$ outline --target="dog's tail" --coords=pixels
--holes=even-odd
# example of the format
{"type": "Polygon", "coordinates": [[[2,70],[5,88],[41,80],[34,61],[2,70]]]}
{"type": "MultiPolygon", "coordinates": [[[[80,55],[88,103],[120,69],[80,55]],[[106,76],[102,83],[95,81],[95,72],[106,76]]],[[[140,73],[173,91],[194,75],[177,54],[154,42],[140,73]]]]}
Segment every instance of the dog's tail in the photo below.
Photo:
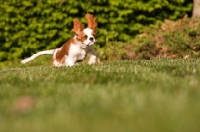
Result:
{"type": "Polygon", "coordinates": [[[41,51],[37,53],[32,55],[32,56],[21,61],[22,64],[24,64],[32,60],[41,55],[49,54],[53,54],[53,53],[55,49],[50,50],[42,51],[41,51]]]}

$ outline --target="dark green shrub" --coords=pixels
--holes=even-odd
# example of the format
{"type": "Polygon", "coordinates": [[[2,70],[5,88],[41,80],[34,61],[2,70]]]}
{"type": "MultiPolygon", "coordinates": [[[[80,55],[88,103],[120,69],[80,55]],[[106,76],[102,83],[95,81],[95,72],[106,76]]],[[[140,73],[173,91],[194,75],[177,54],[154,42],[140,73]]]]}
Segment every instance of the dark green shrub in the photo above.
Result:
{"type": "Polygon", "coordinates": [[[72,20],[75,18],[79,18],[82,22],[87,23],[84,17],[87,12],[93,13],[98,18],[98,41],[105,43],[111,41],[126,41],[132,39],[137,34],[143,32],[143,26],[155,23],[159,23],[166,18],[172,19],[174,20],[181,17],[187,13],[191,14],[192,6],[192,1],[180,0],[175,1],[163,0],[152,0],[148,1],[144,0],[92,0],[88,1],[84,0],[79,1],[75,0],[68,0],[59,7],[59,3],[63,0],[8,0],[0,2],[0,50],[0,61],[6,60],[10,60],[19,58],[23,58],[39,50],[41,50],[59,47],[73,35],[71,31],[72,27],[72,20]]]}

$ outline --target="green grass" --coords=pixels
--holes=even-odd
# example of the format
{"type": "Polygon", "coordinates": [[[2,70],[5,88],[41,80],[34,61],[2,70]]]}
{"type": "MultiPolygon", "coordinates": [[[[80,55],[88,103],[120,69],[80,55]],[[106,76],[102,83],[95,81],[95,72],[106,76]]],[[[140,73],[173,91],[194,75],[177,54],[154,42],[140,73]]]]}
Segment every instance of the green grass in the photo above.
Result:
{"type": "Polygon", "coordinates": [[[3,132],[89,132],[200,132],[200,59],[194,59],[186,60],[178,59],[174,60],[162,59],[160,60],[121,61],[105,63],[101,65],[88,65],[84,64],[71,67],[54,68],[49,66],[37,66],[27,67],[20,65],[15,65],[22,68],[2,68],[0,71],[0,131],[3,132]],[[17,102],[20,97],[28,96],[32,98],[33,103],[30,102],[30,108],[22,108],[22,111],[16,108],[17,102]]]}

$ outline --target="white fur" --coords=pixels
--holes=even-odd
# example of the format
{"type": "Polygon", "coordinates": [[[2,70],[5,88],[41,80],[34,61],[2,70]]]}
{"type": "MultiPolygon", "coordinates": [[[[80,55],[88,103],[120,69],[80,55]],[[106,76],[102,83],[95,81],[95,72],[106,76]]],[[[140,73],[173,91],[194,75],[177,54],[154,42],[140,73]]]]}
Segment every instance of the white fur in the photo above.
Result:
{"type": "Polygon", "coordinates": [[[37,53],[32,55],[32,56],[21,61],[22,64],[24,64],[32,60],[41,55],[48,54],[53,54],[54,49],[52,50],[41,51],[37,53]]]}
{"type": "Polygon", "coordinates": [[[89,37],[86,38],[88,39],[84,41],[85,46],[86,45],[90,45],[88,46],[93,45],[94,45],[94,44],[96,41],[93,35],[92,34],[93,30],[88,28],[87,28],[82,31],[89,37]],[[91,38],[92,36],[93,40],[92,42],[89,38],[91,38]]]}
{"type": "Polygon", "coordinates": [[[87,54],[87,52],[90,56],[90,58],[88,64],[92,64],[96,62],[97,54],[95,53],[94,52],[93,46],[91,46],[83,47],[83,44],[79,43],[75,44],[77,45],[73,44],[71,45],[69,51],[69,55],[65,57],[65,66],[72,66],[74,65],[76,61],[80,60],[84,60],[87,54]]]}
{"type": "Polygon", "coordinates": [[[86,53],[86,52],[85,48],[82,48],[82,45],[78,43],[79,44],[74,45],[76,44],[71,44],[70,48],[68,52],[68,56],[66,56],[65,61],[66,64],[64,65],[69,66],[73,66],[77,60],[84,60],[86,53]]]}

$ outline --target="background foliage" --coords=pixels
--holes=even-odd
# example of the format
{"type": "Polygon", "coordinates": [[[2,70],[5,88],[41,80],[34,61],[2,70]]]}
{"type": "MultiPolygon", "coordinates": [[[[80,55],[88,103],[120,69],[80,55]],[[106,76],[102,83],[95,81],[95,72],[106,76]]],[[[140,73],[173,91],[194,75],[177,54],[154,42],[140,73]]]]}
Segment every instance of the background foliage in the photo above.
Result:
{"type": "Polygon", "coordinates": [[[102,59],[117,60],[127,59],[132,60],[144,59],[165,58],[186,58],[184,59],[195,58],[200,57],[200,19],[198,18],[189,18],[186,14],[184,17],[175,21],[169,20],[170,19],[165,19],[163,23],[159,24],[152,25],[144,28],[144,30],[142,34],[138,34],[134,39],[130,41],[125,43],[119,42],[109,42],[109,44],[102,50],[97,49],[101,55],[102,59]]]}
{"type": "Polygon", "coordinates": [[[181,19],[177,21],[172,21],[168,19],[165,20],[161,25],[157,25],[149,27],[145,29],[143,34],[139,35],[132,43],[133,48],[132,46],[133,51],[135,54],[134,59],[148,59],[161,57],[168,58],[183,58],[187,59],[191,57],[200,57],[200,25],[199,27],[200,20],[197,18],[191,19],[186,16],[188,15],[186,15],[181,19]]]}
{"type": "Polygon", "coordinates": [[[0,1],[0,61],[17,59],[18,58],[23,58],[39,50],[54,48],[60,46],[71,37],[73,33],[71,32],[72,26],[72,20],[76,18],[80,19],[83,23],[87,23],[84,17],[87,12],[93,13],[98,18],[98,30],[99,36],[98,40],[103,43],[103,45],[99,45],[95,48],[102,50],[99,48],[107,45],[109,41],[125,41],[129,40],[139,33],[143,33],[143,27],[150,24],[162,22],[165,18],[175,20],[186,14],[190,14],[192,10],[192,1],[180,0],[173,1],[167,0],[152,0],[148,1],[144,0],[93,0],[89,1],[83,0],[67,0],[62,6],[58,6],[61,0],[9,0],[5,1],[0,1]]]}

